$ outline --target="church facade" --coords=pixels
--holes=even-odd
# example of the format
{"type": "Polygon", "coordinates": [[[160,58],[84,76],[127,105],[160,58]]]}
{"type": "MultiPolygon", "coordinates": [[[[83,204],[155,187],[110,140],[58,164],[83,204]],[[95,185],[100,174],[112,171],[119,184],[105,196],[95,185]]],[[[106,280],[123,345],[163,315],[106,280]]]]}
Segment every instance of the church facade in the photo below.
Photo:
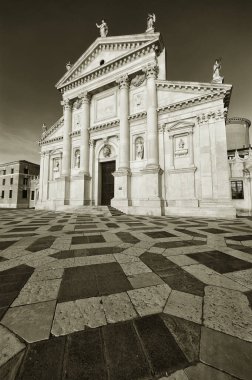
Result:
{"type": "Polygon", "coordinates": [[[231,198],[225,124],[232,86],[223,83],[218,71],[211,83],[167,81],[166,76],[166,60],[165,47],[160,34],[154,31],[153,20],[148,20],[148,26],[145,33],[135,35],[117,36],[108,36],[106,23],[99,25],[101,35],[73,65],[68,64],[66,73],[56,85],[62,96],[63,115],[51,128],[44,127],[40,142],[41,152],[39,198],[36,208],[58,210],[71,206],[96,205],[110,205],[129,214],[211,216],[224,217],[235,217],[235,210],[231,198]]]}

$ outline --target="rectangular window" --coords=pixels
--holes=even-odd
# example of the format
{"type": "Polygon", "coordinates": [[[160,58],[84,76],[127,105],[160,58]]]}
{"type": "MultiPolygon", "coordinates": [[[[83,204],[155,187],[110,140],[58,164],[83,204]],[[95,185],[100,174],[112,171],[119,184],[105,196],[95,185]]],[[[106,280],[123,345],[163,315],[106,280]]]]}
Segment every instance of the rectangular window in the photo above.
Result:
{"type": "Polygon", "coordinates": [[[14,168],[11,168],[11,174],[15,173],[14,172],[14,168]]]}
{"type": "Polygon", "coordinates": [[[241,180],[237,180],[239,181],[231,181],[231,185],[232,199],[244,199],[243,181],[241,180]]]}
{"type": "Polygon", "coordinates": [[[2,180],[2,185],[5,185],[5,179],[2,180]]]}
{"type": "Polygon", "coordinates": [[[6,169],[3,170],[3,175],[6,175],[6,169]]]}
{"type": "Polygon", "coordinates": [[[23,178],[23,185],[27,185],[28,183],[28,179],[27,178],[23,178]]]}
{"type": "Polygon", "coordinates": [[[27,199],[27,190],[23,190],[22,195],[23,198],[26,199],[27,199]]]}
{"type": "Polygon", "coordinates": [[[12,190],[9,190],[9,198],[12,198],[12,190]]]}
{"type": "Polygon", "coordinates": [[[14,184],[13,183],[13,178],[10,178],[10,185],[14,184]]]}
{"type": "Polygon", "coordinates": [[[2,190],[1,194],[1,198],[4,198],[4,190],[2,190]]]}
{"type": "Polygon", "coordinates": [[[34,200],[35,191],[32,191],[31,194],[31,200],[34,200]]]}
{"type": "Polygon", "coordinates": [[[28,174],[28,168],[24,168],[24,174],[28,174]]]}

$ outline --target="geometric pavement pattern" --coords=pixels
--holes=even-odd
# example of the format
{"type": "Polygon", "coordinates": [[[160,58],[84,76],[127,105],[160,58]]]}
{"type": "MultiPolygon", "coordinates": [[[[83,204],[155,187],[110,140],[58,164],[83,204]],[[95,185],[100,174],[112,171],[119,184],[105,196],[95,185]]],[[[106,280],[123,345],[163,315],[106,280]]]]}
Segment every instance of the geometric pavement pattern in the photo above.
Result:
{"type": "Polygon", "coordinates": [[[221,219],[139,216],[129,216],[110,208],[106,212],[94,213],[57,212],[30,210],[0,210],[0,379],[71,379],[132,380],[137,379],[212,380],[252,379],[252,217],[244,217],[233,220],[221,219]]]}

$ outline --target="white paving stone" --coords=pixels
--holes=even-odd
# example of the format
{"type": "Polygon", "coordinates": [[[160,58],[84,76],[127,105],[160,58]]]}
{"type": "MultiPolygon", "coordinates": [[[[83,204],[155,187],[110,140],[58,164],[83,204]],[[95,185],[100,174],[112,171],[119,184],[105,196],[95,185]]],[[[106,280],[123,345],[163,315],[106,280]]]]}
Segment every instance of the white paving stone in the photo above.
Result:
{"type": "Polygon", "coordinates": [[[127,293],[117,293],[119,294],[114,294],[104,297],[102,297],[104,309],[105,310],[106,316],[108,323],[112,323],[129,320],[137,317],[137,314],[131,302],[127,293]]]}
{"type": "Polygon", "coordinates": [[[185,319],[196,323],[201,324],[202,318],[202,297],[201,297],[187,293],[181,292],[176,290],[172,290],[164,309],[164,313],[165,313],[185,319]]]}

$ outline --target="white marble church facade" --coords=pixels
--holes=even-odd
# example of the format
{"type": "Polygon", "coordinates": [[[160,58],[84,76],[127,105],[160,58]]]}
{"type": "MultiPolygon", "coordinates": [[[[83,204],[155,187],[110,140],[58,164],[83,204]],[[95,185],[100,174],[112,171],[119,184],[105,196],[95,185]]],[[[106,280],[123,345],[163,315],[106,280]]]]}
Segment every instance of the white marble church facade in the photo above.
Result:
{"type": "Polygon", "coordinates": [[[179,82],[166,80],[166,58],[165,49],[160,33],[156,33],[152,24],[144,34],[109,37],[101,29],[101,35],[73,65],[68,64],[66,73],[56,86],[62,93],[63,116],[50,128],[45,128],[39,142],[41,149],[40,182],[40,198],[36,208],[56,210],[73,206],[109,204],[129,214],[210,216],[235,217],[235,210],[231,201],[225,123],[232,85],[223,84],[218,79],[210,83],[179,82]]]}

